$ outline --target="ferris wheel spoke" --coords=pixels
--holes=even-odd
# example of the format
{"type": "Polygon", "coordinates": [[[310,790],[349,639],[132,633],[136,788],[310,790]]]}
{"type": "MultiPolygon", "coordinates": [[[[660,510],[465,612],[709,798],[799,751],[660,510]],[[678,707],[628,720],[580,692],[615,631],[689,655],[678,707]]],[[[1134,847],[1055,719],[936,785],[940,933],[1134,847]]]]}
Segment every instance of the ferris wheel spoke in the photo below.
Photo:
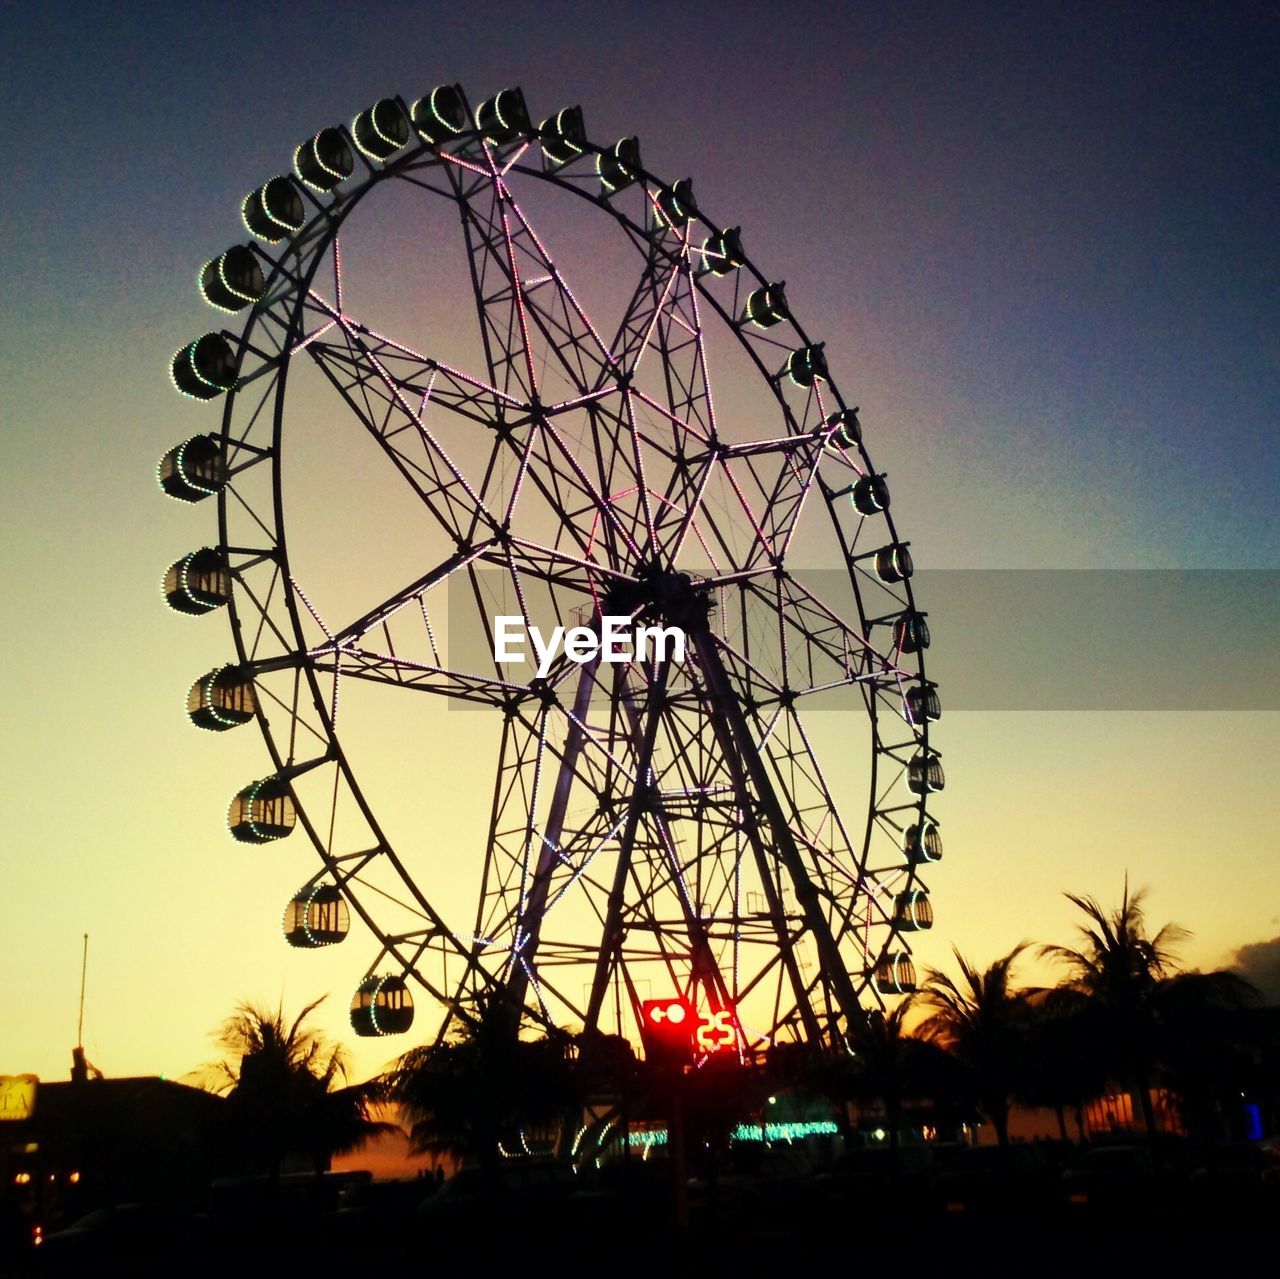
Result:
{"type": "Polygon", "coordinates": [[[757,475],[761,465],[755,458],[747,464],[762,491],[768,489],[763,506],[771,540],[780,547],[780,553],[785,556],[799,525],[806,503],[817,483],[820,449],[812,444],[808,457],[798,450],[785,455],[771,484],[757,475]]]}
{"type": "Polygon", "coordinates": [[[657,235],[648,242],[644,267],[618,329],[613,348],[626,393],[624,418],[619,424],[631,438],[630,468],[651,554],[674,560],[695,515],[707,481],[707,461],[700,471],[690,469],[687,460],[691,452],[705,456],[717,432],[686,229],[680,236],[657,235]]]}
{"type": "MultiPolygon", "coordinates": [[[[520,853],[521,874],[512,929],[514,955],[519,955],[519,964],[507,970],[506,991],[513,1007],[522,1007],[529,982],[537,983],[534,973],[543,924],[547,915],[553,875],[558,866],[572,864],[565,852],[565,826],[571,793],[586,735],[585,721],[598,671],[598,662],[581,666],[565,742],[551,786],[550,806],[541,830],[536,832],[537,775],[527,797],[526,835],[520,853]]],[[[541,746],[545,742],[546,716],[540,724],[538,762],[541,766],[541,746]]],[[[495,811],[495,830],[499,819],[495,811]]]]}
{"type": "Polygon", "coordinates": [[[531,474],[538,475],[558,510],[567,517],[572,509],[570,497],[583,500],[577,512],[579,520],[565,519],[565,529],[584,551],[598,533],[609,548],[620,541],[623,549],[635,556],[639,554],[638,531],[620,506],[615,495],[598,487],[583,464],[578,451],[564,435],[560,422],[545,421],[538,431],[543,447],[544,467],[531,467],[531,474]],[[591,522],[584,527],[583,522],[588,516],[591,522]]]}
{"type": "MultiPolygon", "coordinates": [[[[839,810],[803,724],[799,701],[810,689],[799,686],[795,674],[796,666],[813,668],[793,644],[785,680],[786,691],[772,697],[759,693],[757,676],[730,644],[721,643],[726,669],[737,686],[748,691],[753,736],[762,756],[768,760],[779,786],[779,794],[788,797],[791,827],[810,855],[814,872],[827,887],[831,907],[840,911],[841,923],[836,932],[837,943],[856,922],[857,897],[868,891],[858,871],[857,848],[839,810]]],[[[885,683],[880,677],[870,676],[873,689],[885,683]]],[[[893,708],[902,715],[902,701],[898,698],[893,708]]]]}
{"type": "Polygon", "coordinates": [[[680,258],[674,255],[659,253],[656,245],[650,244],[640,278],[626,307],[612,346],[614,360],[621,376],[627,383],[634,381],[642,360],[651,343],[661,336],[660,319],[676,294],[680,273],[680,258]]]}
{"type": "MultiPolygon", "coordinates": [[[[783,609],[803,634],[805,642],[829,660],[845,668],[851,682],[883,684],[900,688],[907,681],[918,680],[918,674],[902,664],[902,653],[896,647],[882,653],[868,637],[846,622],[840,614],[794,574],[788,574],[778,583],[783,609]]],[[[817,689],[817,681],[811,681],[807,687],[817,689]]],[[[807,685],[797,684],[796,691],[801,691],[807,685]]]]}
{"type": "MultiPolygon", "coordinates": [[[[720,493],[726,504],[735,503],[745,517],[751,536],[747,548],[736,556],[745,568],[762,562],[775,563],[780,559],[780,553],[770,533],[771,516],[767,502],[762,507],[762,514],[758,516],[735,475],[732,467],[723,461],[708,464],[710,473],[699,489],[699,505],[705,509],[708,482],[722,475],[729,494],[724,493],[724,485],[720,485],[720,493]]],[[[687,535],[686,527],[678,529],[678,539],[681,543],[687,535]]]]}
{"type": "Polygon", "coordinates": [[[729,953],[726,957],[733,974],[733,994],[740,999],[756,984],[750,973],[750,954],[744,960],[739,953],[744,946],[750,952],[751,939],[740,908],[743,856],[753,865],[754,883],[766,902],[759,922],[771,951],[768,963],[779,962],[797,1002],[802,988],[798,944],[804,933],[804,925],[793,928],[782,900],[782,888],[777,878],[778,869],[764,843],[753,836],[759,816],[754,798],[739,770],[736,755],[726,755],[723,740],[712,727],[710,718],[698,711],[694,725],[686,725],[677,734],[685,744],[677,753],[685,762],[685,782],[692,795],[718,798],[700,812],[700,836],[689,867],[698,876],[699,914],[715,927],[714,905],[718,879],[721,898],[731,903],[722,925],[729,938],[729,953]],[[745,962],[749,969],[744,977],[739,966],[745,962]]]}
{"type": "Polygon", "coordinates": [[[638,520],[617,495],[619,488],[639,495],[639,507],[645,508],[647,490],[625,393],[619,399],[615,357],[608,350],[503,179],[496,174],[483,209],[460,196],[482,333],[493,383],[518,388],[532,404],[533,431],[551,442],[540,454],[530,441],[521,454],[521,473],[539,476],[542,489],[549,496],[565,484],[591,499],[608,524],[607,534],[620,536],[636,555],[651,541],[651,519],[638,520]],[[580,461],[583,436],[574,445],[566,437],[572,415],[594,435],[632,434],[634,455],[623,471],[630,485],[617,474],[618,451],[593,447],[595,458],[611,457],[610,467],[592,480],[580,461]],[[547,386],[539,386],[535,368],[539,352],[547,354],[570,394],[542,407],[550,397],[547,386]]]}
{"type": "MultiPolygon", "coordinates": [[[[698,452],[703,442],[718,442],[718,428],[698,293],[694,283],[687,227],[680,239],[679,286],[658,326],[658,344],[666,377],[666,398],[671,418],[685,426],[674,434],[672,444],[680,463],[671,470],[667,494],[671,504],[664,512],[680,512],[671,542],[671,558],[678,554],[694,515],[703,501],[711,476],[700,474],[697,467],[690,468],[685,461],[690,450],[698,452]]],[[[739,494],[752,529],[761,541],[759,524],[739,494]]],[[[724,466],[725,473],[732,479],[728,466],[724,466]]]]}
{"type": "Polygon", "coordinates": [[[512,254],[517,244],[530,261],[530,268],[523,280],[523,294],[531,314],[546,338],[559,350],[564,345],[561,362],[583,396],[612,386],[615,374],[615,359],[514,196],[505,173],[498,178],[510,218],[512,254]]]}
{"type": "MultiPolygon", "coordinates": [[[[746,722],[750,725],[753,748],[770,764],[781,793],[787,797],[791,828],[810,851],[825,858],[839,875],[847,877],[846,867],[856,867],[853,844],[801,722],[799,711],[788,685],[788,692],[775,699],[759,696],[753,691],[748,694],[746,722]]],[[[723,666],[730,683],[738,688],[749,687],[740,655],[717,638],[713,639],[723,656],[723,666]]]]}
{"type": "Polygon", "coordinates": [[[272,651],[291,650],[294,638],[286,629],[288,622],[284,615],[282,577],[276,557],[249,557],[238,565],[236,556],[229,556],[232,573],[250,607],[243,610],[246,614],[256,615],[256,623],[246,642],[246,653],[252,662],[272,651]]]}
{"type": "Polygon", "coordinates": [[[530,403],[549,398],[540,383],[555,374],[572,395],[588,395],[600,389],[611,373],[609,354],[580,304],[517,202],[506,176],[498,171],[486,147],[491,169],[489,182],[468,184],[455,177],[455,194],[460,207],[482,337],[493,382],[530,403]],[[543,356],[554,366],[539,374],[538,367],[543,356]]]}
{"type": "MultiPolygon", "coordinates": [[[[492,528],[496,523],[426,420],[425,412],[429,405],[443,402],[433,398],[439,371],[419,364],[420,379],[402,368],[395,374],[352,327],[342,326],[348,342],[342,347],[318,341],[308,348],[313,359],[364,428],[445,531],[459,541],[467,541],[481,525],[492,528]]],[[[468,412],[465,416],[478,423],[485,420],[468,412]]]]}
{"type": "Polygon", "coordinates": [[[332,303],[312,287],[307,289],[304,306],[316,315],[315,327],[305,334],[294,350],[309,349],[334,327],[339,328],[345,340],[342,346],[326,343],[330,358],[354,360],[376,367],[376,375],[410,392],[409,400],[421,397],[418,414],[429,399],[433,407],[448,408],[474,423],[491,427],[505,413],[525,413],[527,400],[502,391],[492,383],[437,358],[429,357],[385,334],[379,332],[342,307],[340,302],[332,303]]]}
{"type": "Polygon", "coordinates": [[[476,545],[465,551],[459,551],[410,583],[398,589],[368,610],[358,618],[336,630],[330,638],[330,646],[337,648],[360,638],[369,631],[388,622],[407,606],[420,603],[425,595],[433,589],[447,583],[452,576],[475,561],[484,557],[497,543],[491,539],[476,545]]]}
{"type": "Polygon", "coordinates": [[[777,448],[772,440],[726,449],[718,460],[735,499],[740,505],[755,536],[750,560],[762,557],[769,561],[786,556],[810,492],[816,482],[822,447],[806,435],[792,438],[796,441],[791,447],[777,448]]]}
{"type": "MultiPolygon", "coordinates": [[[[660,725],[666,767],[654,770],[651,786],[654,797],[645,816],[646,825],[651,829],[658,855],[648,860],[650,880],[644,899],[650,902],[664,889],[675,895],[687,943],[691,980],[705,989],[713,1010],[730,1005],[731,997],[710,941],[707,925],[708,907],[700,889],[692,885],[686,871],[694,868],[683,864],[668,812],[669,800],[689,797],[688,741],[691,735],[679,733],[673,720],[679,715],[678,700],[668,701],[660,725]],[[665,795],[663,783],[674,773],[675,786],[673,795],[665,795]]],[[[623,710],[639,751],[644,731],[636,698],[623,699],[623,710]]],[[[639,875],[639,863],[632,857],[633,874],[639,875]]],[[[695,850],[695,864],[704,850],[695,850]]],[[[694,787],[705,796],[708,788],[694,787]]]]}
{"type": "Polygon", "coordinates": [[[538,383],[528,315],[510,223],[500,183],[484,186],[483,191],[489,199],[483,215],[477,212],[474,200],[460,198],[464,228],[485,349],[493,381],[509,393],[515,392],[528,403],[538,399],[538,383]]]}
{"type": "Polygon", "coordinates": [[[461,701],[469,701],[500,707],[514,695],[524,690],[523,686],[436,665],[416,661],[399,655],[350,646],[312,651],[311,660],[315,670],[343,677],[372,681],[439,695],[461,701]]]}

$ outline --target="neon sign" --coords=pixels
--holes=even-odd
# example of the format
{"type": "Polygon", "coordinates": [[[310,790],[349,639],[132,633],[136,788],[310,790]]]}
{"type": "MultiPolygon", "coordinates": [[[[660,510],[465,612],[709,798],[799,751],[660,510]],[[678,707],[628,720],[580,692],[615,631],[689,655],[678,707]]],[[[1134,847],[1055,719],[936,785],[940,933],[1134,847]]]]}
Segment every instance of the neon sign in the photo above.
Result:
{"type": "Polygon", "coordinates": [[[688,1063],[698,1056],[707,1056],[724,1052],[737,1052],[739,1033],[735,1013],[731,1006],[712,1010],[705,1016],[700,1015],[688,1000],[678,997],[643,1001],[640,1005],[640,1029],[646,1056],[651,1060],[688,1063]]]}

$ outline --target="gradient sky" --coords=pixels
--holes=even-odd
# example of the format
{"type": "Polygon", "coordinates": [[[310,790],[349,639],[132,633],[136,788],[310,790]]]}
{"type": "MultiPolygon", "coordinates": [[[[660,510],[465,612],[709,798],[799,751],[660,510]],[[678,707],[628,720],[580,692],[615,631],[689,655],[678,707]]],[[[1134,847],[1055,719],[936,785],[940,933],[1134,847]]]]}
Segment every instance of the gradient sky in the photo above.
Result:
{"type": "MultiPolygon", "coordinates": [[[[210,325],[191,284],[198,265],[241,235],[236,214],[243,193],[285,166],[296,141],[392,92],[410,98],[455,78],[477,99],[521,83],[536,117],[580,101],[593,139],[638,133],[653,172],[695,176],[700,204],[724,223],[741,222],[755,263],[780,279],[864,418],[876,463],[895,477],[895,513],[925,568],[1279,568],[1277,408],[1280,404],[1280,145],[1274,69],[1280,64],[1280,5],[1256,4],[717,4],[7,5],[0,9],[0,92],[7,128],[2,343],[5,843],[0,920],[0,1069],[62,1077],[74,1039],[81,933],[92,933],[86,1048],[108,1074],[183,1073],[211,1056],[208,1034],[241,996],[298,1004],[331,991],[324,1024],[350,1044],[345,1003],[369,956],[363,939],[322,954],[291,953],[279,937],[279,908],[313,866],[303,847],[239,847],[224,832],[226,798],[266,765],[261,742],[196,734],[181,712],[188,683],[230,651],[224,621],[191,626],[162,607],[156,585],[165,564],[209,536],[209,519],[158,496],[154,462],[169,445],[214,422],[171,392],[164,365],[176,345],[210,325]]],[[[1185,959],[1204,966],[1280,933],[1276,713],[956,712],[944,718],[946,859],[929,878],[939,922],[916,953],[943,965],[953,944],[986,961],[1023,938],[1066,940],[1073,920],[1062,889],[1117,897],[1124,872],[1152,887],[1151,914],[1192,928],[1185,959]]],[[[358,1074],[376,1069],[404,1044],[359,1043],[358,1074]]],[[[1219,654],[1225,680],[1247,679],[1229,648],[1219,654]]],[[[424,769],[439,749],[439,732],[423,731],[424,769]]],[[[937,645],[945,643],[946,617],[931,610],[937,645]]]]}

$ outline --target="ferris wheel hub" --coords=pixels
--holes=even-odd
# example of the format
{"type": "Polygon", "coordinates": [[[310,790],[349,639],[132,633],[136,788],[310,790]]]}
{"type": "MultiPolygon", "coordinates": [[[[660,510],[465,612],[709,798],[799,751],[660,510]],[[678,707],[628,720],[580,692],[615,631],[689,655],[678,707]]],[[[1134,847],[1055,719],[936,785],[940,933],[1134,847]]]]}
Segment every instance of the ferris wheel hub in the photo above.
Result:
{"type": "Polygon", "coordinates": [[[641,568],[636,581],[617,582],[605,595],[603,612],[610,615],[628,614],[681,627],[686,630],[696,630],[705,626],[707,617],[714,605],[708,585],[694,575],[657,564],[651,564],[641,568]]]}

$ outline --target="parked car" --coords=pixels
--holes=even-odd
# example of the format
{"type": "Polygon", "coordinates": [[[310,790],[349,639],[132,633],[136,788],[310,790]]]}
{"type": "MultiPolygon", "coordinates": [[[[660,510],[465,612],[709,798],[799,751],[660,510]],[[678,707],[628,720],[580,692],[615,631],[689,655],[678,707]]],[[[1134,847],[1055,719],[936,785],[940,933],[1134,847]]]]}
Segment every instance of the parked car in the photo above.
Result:
{"type": "Polygon", "coordinates": [[[813,1178],[814,1196],[828,1201],[833,1210],[852,1214],[858,1222],[887,1220],[912,1216],[931,1209],[933,1202],[933,1178],[936,1171],[936,1157],[928,1146],[903,1145],[896,1152],[883,1145],[845,1151],[813,1178]]]}
{"type": "Polygon", "coordinates": [[[1143,1140],[1095,1143],[1082,1150],[1075,1166],[1063,1173],[1061,1181],[1064,1203],[1073,1212],[1087,1211],[1094,1214],[1125,1214],[1139,1210],[1167,1216],[1181,1210],[1186,1204],[1191,1163],[1189,1147],[1183,1139],[1165,1137],[1154,1150],[1143,1140]]]}
{"type": "Polygon", "coordinates": [[[145,1204],[126,1204],[95,1209],[65,1228],[47,1233],[40,1248],[41,1263],[54,1269],[89,1274],[113,1267],[134,1267],[142,1263],[169,1259],[181,1271],[185,1258],[202,1256],[209,1237],[208,1220],[204,1215],[145,1204]]]}
{"type": "Polygon", "coordinates": [[[1016,1216],[1052,1210],[1057,1204],[1061,1169],[1045,1149],[1037,1143],[1016,1143],[1003,1150],[997,1146],[957,1147],[942,1158],[934,1182],[936,1202],[946,1215],[1016,1216]]]}

